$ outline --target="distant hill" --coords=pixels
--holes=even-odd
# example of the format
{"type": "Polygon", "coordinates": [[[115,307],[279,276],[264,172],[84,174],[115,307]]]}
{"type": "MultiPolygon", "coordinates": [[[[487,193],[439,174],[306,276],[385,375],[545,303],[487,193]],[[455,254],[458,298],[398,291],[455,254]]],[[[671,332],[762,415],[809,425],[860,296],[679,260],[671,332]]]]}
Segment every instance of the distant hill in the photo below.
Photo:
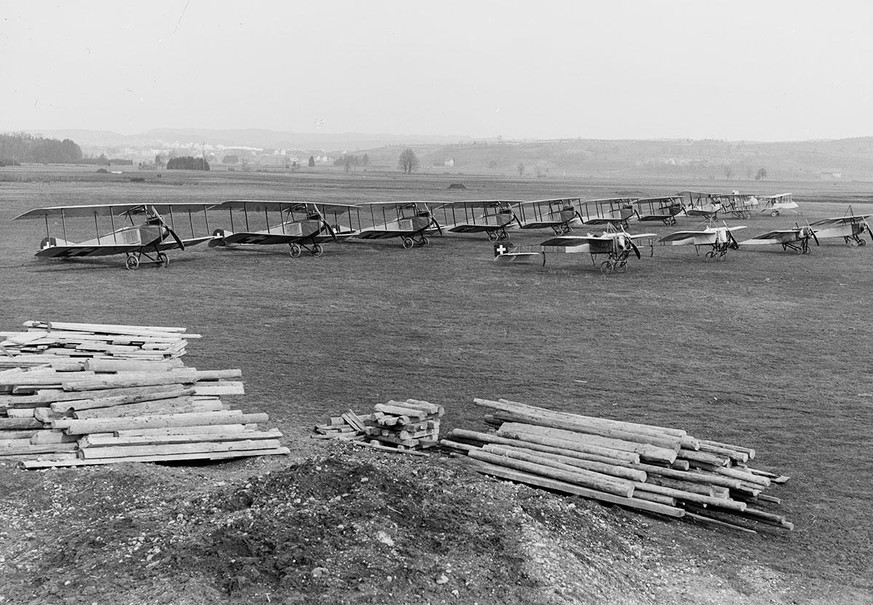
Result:
{"type": "Polygon", "coordinates": [[[59,139],[69,138],[81,146],[86,155],[100,155],[143,161],[153,160],[157,149],[197,155],[204,149],[216,164],[233,149],[253,150],[245,157],[250,166],[266,165],[277,166],[276,153],[304,161],[311,155],[335,158],[345,153],[368,157],[371,169],[394,170],[402,148],[411,147],[419,158],[421,171],[536,176],[574,176],[644,178],[680,178],[694,180],[752,180],[759,178],[776,180],[873,180],[873,137],[831,140],[771,142],[673,139],[665,140],[608,140],[586,139],[542,140],[475,140],[464,136],[404,135],[345,133],[297,133],[255,129],[221,130],[195,129],[156,129],[134,135],[92,130],[51,130],[31,133],[59,139]]]}

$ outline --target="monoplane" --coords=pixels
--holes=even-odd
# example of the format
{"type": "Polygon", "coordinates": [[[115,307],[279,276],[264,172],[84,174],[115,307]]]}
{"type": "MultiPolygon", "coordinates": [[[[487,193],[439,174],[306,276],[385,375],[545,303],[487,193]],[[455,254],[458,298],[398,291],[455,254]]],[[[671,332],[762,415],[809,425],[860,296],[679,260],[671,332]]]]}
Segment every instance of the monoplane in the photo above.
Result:
{"type": "Polygon", "coordinates": [[[404,248],[409,249],[416,245],[425,246],[430,242],[426,235],[436,230],[442,235],[442,228],[433,216],[426,202],[418,201],[399,201],[395,202],[371,202],[360,205],[357,230],[353,237],[361,239],[381,239],[400,238],[404,248]]]}
{"type": "Polygon", "coordinates": [[[681,196],[675,195],[673,196],[668,196],[638,199],[633,202],[634,210],[639,220],[643,222],[657,221],[661,221],[666,225],[676,225],[676,216],[681,213],[684,209],[681,196]]]}
{"type": "Polygon", "coordinates": [[[259,200],[228,200],[214,207],[228,210],[231,229],[216,229],[208,245],[232,248],[238,245],[272,245],[287,244],[290,248],[289,255],[296,259],[305,250],[314,256],[322,256],[324,243],[355,235],[357,231],[349,225],[342,226],[337,218],[341,215],[356,211],[355,206],[336,204],[317,204],[308,202],[259,200]],[[235,231],[234,210],[242,210],[243,230],[235,231]],[[261,218],[267,229],[253,230],[250,226],[251,220],[261,218]],[[334,217],[332,225],[325,217],[325,213],[330,213],[334,217]],[[278,213],[278,222],[270,217],[271,210],[274,215],[278,213]]]}
{"type": "Polygon", "coordinates": [[[550,228],[554,231],[555,235],[566,234],[572,231],[573,227],[581,226],[583,219],[577,207],[582,203],[580,198],[558,198],[523,202],[518,205],[518,215],[521,229],[525,230],[550,228]]]}
{"type": "Polygon", "coordinates": [[[734,231],[745,229],[745,226],[728,227],[723,221],[723,226],[718,227],[711,224],[702,230],[688,230],[675,232],[662,237],[658,242],[670,245],[694,245],[697,254],[701,246],[708,246],[712,249],[705,253],[705,260],[723,260],[729,249],[736,249],[740,246],[733,234],[734,231]]]}
{"type": "Polygon", "coordinates": [[[42,241],[36,257],[65,259],[125,254],[125,267],[131,270],[139,267],[143,259],[160,266],[167,267],[170,261],[165,251],[185,248],[211,239],[209,235],[197,237],[195,233],[193,213],[202,211],[208,234],[208,221],[207,210],[213,204],[199,204],[166,202],[162,203],[135,203],[48,207],[34,209],[17,216],[14,220],[43,218],[46,226],[46,236],[42,241]],[[76,243],[68,240],[68,218],[86,218],[93,218],[95,238],[76,243]],[[174,222],[177,214],[187,214],[192,236],[183,240],[177,233],[174,222]],[[52,236],[52,227],[58,228],[56,219],[60,219],[61,238],[52,236]],[[101,218],[104,225],[108,217],[110,230],[101,234],[101,218]]]}
{"type": "Polygon", "coordinates": [[[433,214],[441,219],[439,223],[445,231],[456,233],[485,233],[490,241],[504,240],[508,238],[507,230],[513,223],[522,225],[515,213],[515,209],[521,202],[515,201],[493,200],[463,200],[434,203],[433,214]]]}
{"type": "Polygon", "coordinates": [[[543,262],[545,266],[545,253],[590,253],[592,260],[592,264],[597,265],[597,256],[606,255],[607,259],[600,263],[600,271],[605,275],[613,273],[623,273],[627,267],[627,262],[632,252],[638,259],[642,257],[634,239],[655,237],[655,233],[630,234],[623,230],[608,227],[606,231],[598,235],[589,234],[584,236],[570,235],[557,236],[542,242],[543,262]]]}
{"type": "Polygon", "coordinates": [[[850,205],[845,216],[829,218],[815,221],[810,224],[819,239],[834,238],[843,238],[847,245],[865,246],[867,242],[862,236],[866,229],[873,242],[873,232],[867,220],[871,215],[855,215],[850,205]]]}
{"type": "Polygon", "coordinates": [[[792,193],[783,193],[781,194],[766,196],[758,196],[758,199],[761,204],[760,213],[768,214],[774,217],[779,215],[782,211],[792,209],[798,208],[798,204],[792,200],[792,193]]]}
{"type": "Polygon", "coordinates": [[[808,254],[812,251],[809,245],[810,238],[819,246],[818,238],[814,229],[810,225],[802,226],[795,224],[794,228],[770,231],[754,238],[748,239],[742,242],[743,245],[764,245],[781,244],[783,250],[792,250],[798,253],[804,254],[808,254]]]}

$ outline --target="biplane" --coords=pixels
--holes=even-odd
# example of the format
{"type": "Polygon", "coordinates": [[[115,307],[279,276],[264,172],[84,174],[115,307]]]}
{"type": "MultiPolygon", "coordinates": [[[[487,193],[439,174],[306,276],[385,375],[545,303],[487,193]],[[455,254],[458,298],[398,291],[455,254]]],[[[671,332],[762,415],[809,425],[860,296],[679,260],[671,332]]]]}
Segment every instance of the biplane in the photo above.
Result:
{"type": "Polygon", "coordinates": [[[446,231],[456,233],[485,233],[490,241],[504,240],[508,238],[507,228],[514,223],[521,224],[514,210],[520,202],[516,201],[490,200],[466,200],[435,203],[433,213],[439,216],[442,228],[446,231]]]}
{"type": "Polygon", "coordinates": [[[695,217],[703,217],[706,221],[716,220],[719,212],[723,210],[722,201],[719,194],[689,191],[684,191],[676,194],[681,197],[686,216],[695,217]]]}
{"type": "Polygon", "coordinates": [[[42,241],[36,256],[44,258],[70,259],[74,258],[119,255],[125,254],[125,267],[130,270],[137,269],[144,259],[159,266],[168,267],[169,261],[166,251],[185,248],[210,240],[211,236],[196,236],[192,213],[202,211],[208,233],[208,221],[207,210],[213,204],[199,204],[166,202],[145,204],[139,203],[88,205],[39,208],[23,213],[13,219],[44,219],[46,228],[46,236],[42,241]],[[69,242],[67,218],[93,218],[96,237],[82,242],[69,242]],[[178,214],[186,214],[192,237],[183,239],[176,233],[175,220],[178,214]],[[51,219],[56,223],[60,218],[61,239],[52,235],[51,219]],[[109,219],[110,231],[101,234],[101,218],[104,224],[109,219]]]}
{"type": "Polygon", "coordinates": [[[699,254],[699,248],[706,245],[711,248],[704,256],[705,260],[723,260],[729,249],[737,249],[739,245],[732,232],[745,228],[745,226],[728,227],[723,221],[723,226],[718,227],[711,224],[702,230],[690,230],[674,232],[663,237],[659,240],[660,243],[672,245],[694,245],[697,253],[699,254]]]}
{"type": "Polygon", "coordinates": [[[583,201],[579,204],[578,209],[583,225],[608,225],[614,228],[627,228],[629,219],[635,215],[635,210],[633,204],[636,198],[608,198],[583,201]]]}
{"type": "Polygon", "coordinates": [[[781,194],[766,196],[758,196],[758,199],[761,204],[760,213],[768,214],[773,217],[777,216],[784,210],[793,209],[798,208],[798,204],[793,201],[791,192],[781,194]]]}
{"type": "Polygon", "coordinates": [[[590,253],[593,265],[597,265],[597,256],[606,255],[607,259],[600,263],[600,271],[605,275],[613,273],[622,273],[626,271],[628,258],[632,252],[639,259],[641,255],[638,246],[634,243],[635,239],[656,237],[654,233],[631,234],[622,229],[618,230],[610,226],[600,235],[589,234],[584,236],[565,235],[557,236],[546,241],[541,244],[544,266],[547,252],[558,253],[590,253]]]}
{"type": "Polygon", "coordinates": [[[352,236],[357,232],[349,225],[341,225],[339,217],[356,210],[355,206],[335,204],[320,204],[292,201],[246,200],[228,200],[214,207],[228,210],[231,229],[216,229],[208,245],[212,247],[225,247],[232,248],[238,245],[276,245],[287,244],[290,248],[289,253],[292,258],[298,258],[304,250],[315,256],[322,256],[324,243],[352,236]],[[235,231],[234,210],[242,211],[243,230],[235,231]],[[262,217],[267,229],[253,230],[250,225],[252,219],[262,217]],[[278,216],[278,223],[270,218],[271,211],[278,216]],[[333,218],[333,224],[326,219],[325,213],[333,218]]]}
{"type": "Polygon", "coordinates": [[[637,199],[633,202],[634,210],[639,221],[645,222],[656,221],[661,221],[666,225],[675,225],[677,221],[675,217],[683,211],[684,207],[681,196],[675,195],[669,196],[637,199]]]}
{"type": "Polygon", "coordinates": [[[819,239],[834,238],[843,238],[847,245],[865,246],[867,242],[862,236],[866,229],[873,242],[873,232],[867,220],[871,215],[855,215],[850,205],[845,216],[829,218],[815,221],[810,224],[819,239]]]}
{"type": "Polygon", "coordinates": [[[809,245],[809,239],[815,240],[816,245],[820,245],[814,229],[810,225],[802,226],[795,224],[794,229],[773,230],[753,238],[742,241],[742,245],[756,245],[781,244],[783,250],[791,250],[803,254],[808,254],[812,251],[809,245]]]}
{"type": "Polygon", "coordinates": [[[359,206],[357,230],[353,237],[360,239],[381,239],[400,238],[404,248],[409,249],[416,245],[425,246],[430,242],[426,235],[436,230],[442,235],[442,228],[433,215],[426,202],[418,201],[399,201],[397,202],[372,202],[363,204],[359,206]],[[370,219],[368,224],[362,223],[361,214],[365,220],[370,219]]]}
{"type": "Polygon", "coordinates": [[[737,190],[729,194],[714,194],[712,198],[714,203],[721,203],[722,208],[721,213],[728,214],[736,218],[751,218],[753,210],[757,208],[760,204],[759,199],[756,195],[750,194],[740,194],[737,190]]]}
{"type": "Polygon", "coordinates": [[[583,219],[576,206],[581,205],[581,198],[557,198],[522,202],[517,206],[520,226],[524,230],[550,228],[557,235],[570,233],[573,227],[582,225],[583,219]]]}

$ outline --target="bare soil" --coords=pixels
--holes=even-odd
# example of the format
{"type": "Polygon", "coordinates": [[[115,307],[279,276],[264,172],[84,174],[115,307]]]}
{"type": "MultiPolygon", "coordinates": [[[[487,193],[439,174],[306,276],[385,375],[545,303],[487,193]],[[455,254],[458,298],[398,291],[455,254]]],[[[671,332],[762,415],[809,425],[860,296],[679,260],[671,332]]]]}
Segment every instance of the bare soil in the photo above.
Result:
{"type": "MultiPolygon", "coordinates": [[[[250,174],[168,175],[138,183],[83,172],[19,169],[0,171],[0,325],[9,330],[27,319],[181,325],[205,337],[190,344],[187,364],[200,368],[242,368],[248,394],[231,402],[246,411],[267,411],[293,455],[206,465],[137,465],[31,472],[0,464],[0,603],[734,603],[873,603],[870,430],[873,425],[873,381],[865,367],[873,338],[867,303],[873,287],[873,247],[851,248],[829,240],[807,257],[778,251],[733,251],[723,263],[707,264],[689,247],[657,247],[622,275],[603,278],[586,258],[550,259],[548,265],[499,266],[491,262],[491,245],[481,236],[445,236],[426,248],[405,251],[391,242],[332,245],[322,258],[289,259],[284,249],[224,252],[200,247],[173,255],[169,269],[125,272],[116,258],[56,264],[33,259],[43,226],[9,220],[34,206],[152,200],[218,201],[242,197],[356,201],[389,199],[594,197],[661,194],[688,188],[688,183],[492,179],[462,175],[397,177],[391,175],[296,177],[250,174]],[[684,428],[696,436],[756,447],[759,466],[793,477],[776,493],[796,531],[765,530],[753,535],[656,518],[478,476],[457,460],[439,454],[422,459],[309,440],[310,426],[349,408],[362,412],[391,398],[419,397],[446,406],[445,427],[481,428],[482,411],[469,403],[474,396],[508,398],[580,413],[684,428]],[[467,191],[447,192],[448,184],[464,181],[467,191]]],[[[766,194],[794,190],[803,215],[748,218],[745,237],[797,221],[841,214],[851,202],[857,211],[870,211],[863,184],[767,183],[766,194]]],[[[512,235],[520,244],[534,244],[546,237],[536,234],[512,235]]],[[[736,183],[711,183],[712,190],[737,189],[736,183]]]]}

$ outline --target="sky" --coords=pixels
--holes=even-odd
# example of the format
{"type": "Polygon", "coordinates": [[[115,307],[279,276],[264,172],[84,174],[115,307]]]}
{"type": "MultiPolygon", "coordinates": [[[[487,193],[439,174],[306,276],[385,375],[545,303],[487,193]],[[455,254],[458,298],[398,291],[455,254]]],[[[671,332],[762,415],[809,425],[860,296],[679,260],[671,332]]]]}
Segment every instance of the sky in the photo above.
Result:
{"type": "Polygon", "coordinates": [[[873,3],[860,1],[706,0],[525,0],[341,0],[271,1],[179,0],[56,2],[37,0],[0,0],[0,132],[91,128],[133,135],[154,128],[265,129],[304,133],[426,134],[513,139],[597,138],[608,139],[705,138],[766,141],[846,138],[873,135],[873,3]]]}

